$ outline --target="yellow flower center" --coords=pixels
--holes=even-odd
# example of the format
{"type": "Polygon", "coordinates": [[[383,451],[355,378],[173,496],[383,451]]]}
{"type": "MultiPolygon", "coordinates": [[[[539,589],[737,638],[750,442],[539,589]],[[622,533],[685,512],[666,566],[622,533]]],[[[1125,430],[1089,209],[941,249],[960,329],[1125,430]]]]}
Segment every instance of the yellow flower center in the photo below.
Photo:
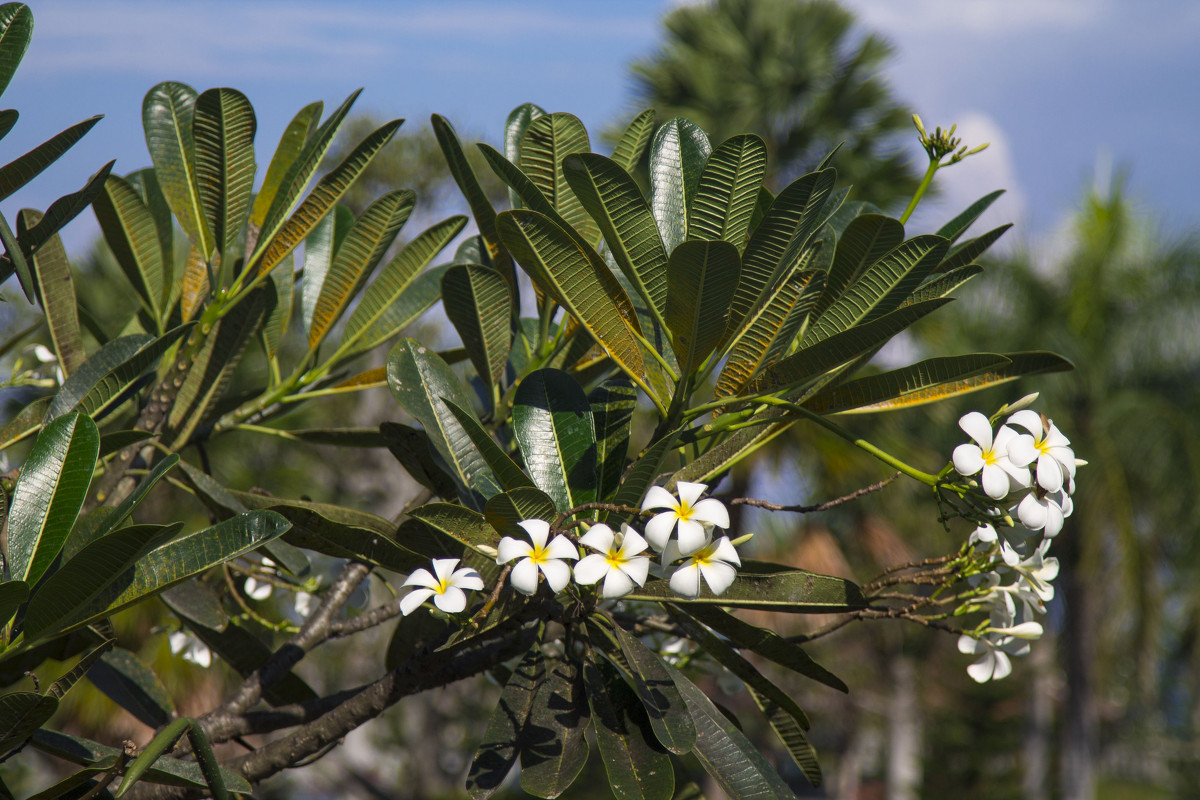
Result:
{"type": "Polygon", "coordinates": [[[535,564],[541,564],[547,562],[547,549],[534,545],[528,557],[535,564]]]}
{"type": "Polygon", "coordinates": [[[693,564],[700,566],[707,565],[713,561],[713,556],[717,548],[716,544],[712,543],[696,553],[689,557],[693,564]]]}
{"type": "Polygon", "coordinates": [[[681,500],[678,508],[676,512],[678,519],[685,521],[689,520],[693,513],[693,508],[687,501],[681,500]]]}
{"type": "Polygon", "coordinates": [[[621,554],[619,549],[614,547],[615,548],[610,549],[606,555],[606,562],[609,567],[619,567],[625,563],[626,561],[621,554]]]}
{"type": "Polygon", "coordinates": [[[441,595],[445,593],[450,587],[446,580],[442,579],[438,579],[437,584],[438,584],[433,590],[436,594],[441,595]]]}
{"type": "Polygon", "coordinates": [[[998,461],[998,457],[995,451],[992,449],[982,450],[982,457],[986,465],[993,465],[998,461]]]}

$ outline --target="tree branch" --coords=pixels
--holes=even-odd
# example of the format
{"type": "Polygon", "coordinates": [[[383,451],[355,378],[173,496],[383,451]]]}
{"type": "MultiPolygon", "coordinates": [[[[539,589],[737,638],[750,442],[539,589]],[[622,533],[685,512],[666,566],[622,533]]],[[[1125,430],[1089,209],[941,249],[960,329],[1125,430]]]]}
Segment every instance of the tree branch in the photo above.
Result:
{"type": "Polygon", "coordinates": [[[814,513],[828,510],[865,495],[879,491],[898,478],[901,473],[897,472],[887,478],[856,490],[848,494],[814,505],[781,505],[758,499],[750,498],[734,498],[728,501],[732,505],[745,505],[775,511],[781,511],[799,513],[814,513]]]}

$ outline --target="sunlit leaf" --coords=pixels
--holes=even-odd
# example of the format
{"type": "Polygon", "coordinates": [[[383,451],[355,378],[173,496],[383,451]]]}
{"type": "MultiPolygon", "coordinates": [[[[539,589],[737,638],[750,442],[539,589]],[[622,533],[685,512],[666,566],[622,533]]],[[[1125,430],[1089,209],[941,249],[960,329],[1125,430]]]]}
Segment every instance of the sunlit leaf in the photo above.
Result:
{"type": "Polygon", "coordinates": [[[653,109],[646,109],[632,119],[619,138],[612,152],[611,160],[627,172],[632,172],[637,166],[654,132],[655,113],[653,109]]]}
{"type": "Polygon", "coordinates": [[[666,122],[655,132],[650,148],[649,174],[650,184],[650,206],[667,253],[671,253],[677,245],[688,238],[687,222],[689,209],[698,189],[701,174],[712,148],[706,134],[691,121],[677,117],[666,122]]]}
{"type": "Polygon", "coordinates": [[[715,149],[708,158],[700,178],[696,195],[689,209],[687,239],[723,240],[740,249],[746,242],[751,219],[766,172],[767,158],[766,146],[761,138],[753,134],[741,134],[730,138],[715,149]]]}
{"type": "Polygon", "coordinates": [[[691,239],[678,245],[672,252],[668,266],[668,290],[665,318],[672,335],[672,344],[683,377],[690,375],[717,346],[725,330],[726,312],[738,281],[740,262],[736,247],[728,242],[691,239]]]}
{"type": "Polygon", "coordinates": [[[231,270],[238,239],[248,215],[256,169],[254,144],[257,122],[251,103],[242,93],[229,87],[205,90],[195,102],[193,127],[196,183],[201,209],[213,238],[213,244],[221,253],[224,270],[231,270]]]}
{"type": "Polygon", "coordinates": [[[505,370],[512,339],[510,321],[512,304],[509,286],[500,273],[491,268],[477,265],[460,264],[451,266],[442,276],[442,294],[446,313],[459,335],[481,380],[487,385],[498,387],[505,370]]]}
{"type": "Polygon", "coordinates": [[[204,215],[197,184],[193,120],[198,93],[191,87],[178,82],[167,81],[154,86],[144,98],[142,116],[147,146],[165,197],[185,233],[206,259],[213,253],[215,242],[204,215]]]}
{"type": "Polygon", "coordinates": [[[596,443],[590,405],[582,389],[574,379],[560,370],[542,369],[527,375],[516,391],[512,412],[512,431],[521,449],[526,469],[536,485],[552,497],[558,510],[562,512],[595,499],[596,481],[596,443]]]}

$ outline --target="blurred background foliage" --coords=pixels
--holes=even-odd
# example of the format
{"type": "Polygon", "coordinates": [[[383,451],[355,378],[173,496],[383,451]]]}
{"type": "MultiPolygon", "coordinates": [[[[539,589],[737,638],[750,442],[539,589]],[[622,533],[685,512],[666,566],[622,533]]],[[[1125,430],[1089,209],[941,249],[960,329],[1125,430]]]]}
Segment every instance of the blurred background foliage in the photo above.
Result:
{"type": "MultiPolygon", "coordinates": [[[[827,767],[828,783],[812,795],[845,798],[1115,799],[1200,796],[1200,491],[1200,239],[1169,239],[1143,215],[1118,177],[1085,189],[1070,222],[1051,243],[1010,242],[1007,255],[993,257],[951,308],[916,327],[903,345],[917,352],[1052,349],[1074,360],[1078,370],[915,410],[851,422],[863,436],[936,471],[961,437],[957,417],[974,407],[989,412],[1031,390],[1093,467],[1081,473],[1075,512],[1055,544],[1063,571],[1044,638],[1006,681],[975,686],[950,637],[918,627],[855,625],[813,646],[815,659],[837,664],[852,690],[848,696],[796,684],[796,696],[814,715],[813,742],[827,767]]],[[[811,168],[840,142],[834,165],[855,188],[850,196],[894,210],[908,200],[918,181],[902,143],[912,142],[909,113],[886,81],[890,46],[832,1],[719,0],[676,8],[664,17],[660,48],[631,65],[630,112],[653,106],[661,122],[677,115],[692,118],[718,142],[736,133],[754,131],[767,141],[775,188],[811,168]]],[[[406,700],[304,776],[305,786],[277,780],[263,797],[458,797],[479,717],[495,698],[455,688],[406,700]]],[[[758,532],[753,548],[797,566],[865,581],[886,566],[955,549],[967,531],[940,527],[932,498],[916,484],[900,483],[815,518],[783,520],[748,514],[733,527],[758,532]]],[[[319,486],[322,500],[395,514],[413,491],[388,453],[365,451],[354,464],[277,438],[242,447],[233,435],[224,447],[240,447],[238,459],[212,458],[243,473],[217,476],[227,485],[257,486],[288,497],[319,486]]],[[[774,442],[756,474],[734,473],[736,492],[788,503],[817,502],[887,477],[887,473],[821,431],[800,426],[774,442]]],[[[420,214],[439,215],[463,208],[429,127],[409,122],[346,200],[356,210],[386,189],[414,188],[420,214]]],[[[140,654],[168,681],[173,695],[191,693],[200,709],[234,676],[200,669],[169,655],[161,619],[146,605],[117,617],[118,629],[144,639],[140,654]]],[[[76,262],[88,289],[80,295],[100,326],[113,334],[127,286],[102,241],[76,262]]],[[[300,428],[330,417],[367,427],[401,414],[383,390],[305,406],[293,423],[300,428]]],[[[78,694],[60,713],[80,734],[143,736],[146,731],[96,692],[78,694]]],[[[304,666],[303,677],[317,686],[323,673],[354,673],[356,660],[383,658],[382,633],[372,654],[341,649],[304,666]]],[[[783,634],[799,634],[833,620],[779,615],[769,624],[783,634]]],[[[706,689],[735,711],[752,702],[745,696],[724,696],[716,674],[706,689]]],[[[498,207],[506,194],[488,169],[475,169],[498,207]]],[[[594,798],[610,796],[596,763],[579,788],[594,785],[594,798]]],[[[359,117],[340,141],[355,142],[378,121],[359,117]]],[[[453,334],[435,326],[414,335],[453,345],[453,334]]],[[[10,304],[2,321],[11,330],[21,325],[10,304]]],[[[15,409],[22,401],[10,391],[4,402],[15,409]]],[[[787,756],[773,759],[789,779],[787,756]]],[[[181,493],[158,502],[189,503],[181,493]]],[[[247,357],[243,371],[264,368],[247,357]]]]}

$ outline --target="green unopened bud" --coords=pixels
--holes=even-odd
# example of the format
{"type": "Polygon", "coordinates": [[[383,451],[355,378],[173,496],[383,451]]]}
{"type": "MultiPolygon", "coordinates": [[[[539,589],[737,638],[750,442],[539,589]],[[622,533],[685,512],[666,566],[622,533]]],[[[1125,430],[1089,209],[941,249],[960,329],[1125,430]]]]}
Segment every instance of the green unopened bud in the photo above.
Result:
{"type": "Polygon", "coordinates": [[[730,541],[735,548],[749,541],[754,537],[755,533],[748,533],[730,541]]]}

